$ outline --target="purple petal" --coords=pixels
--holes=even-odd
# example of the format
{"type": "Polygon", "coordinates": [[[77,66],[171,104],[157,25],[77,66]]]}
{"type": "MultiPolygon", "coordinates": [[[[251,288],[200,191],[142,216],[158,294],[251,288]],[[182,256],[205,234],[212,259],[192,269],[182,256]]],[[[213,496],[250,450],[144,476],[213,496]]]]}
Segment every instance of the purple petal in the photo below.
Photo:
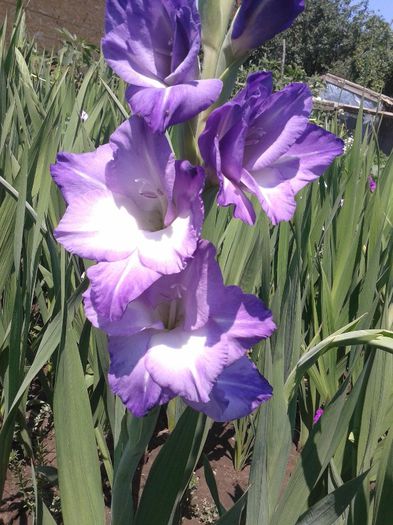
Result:
{"type": "Polygon", "coordinates": [[[109,66],[124,80],[128,83],[140,86],[149,87],[163,87],[163,78],[159,76],[156,63],[151,41],[151,36],[143,24],[136,26],[138,33],[133,41],[130,35],[129,28],[127,23],[122,23],[109,32],[102,40],[102,47],[105,58],[109,66]]]}
{"type": "Polygon", "coordinates": [[[128,199],[105,190],[93,190],[72,199],[64,215],[54,233],[57,240],[69,251],[83,257],[103,261],[113,261],[129,256],[136,248],[136,235],[138,231],[138,225],[132,213],[132,204],[128,199]]]}
{"type": "Polygon", "coordinates": [[[257,99],[254,103],[260,104],[268,97],[272,94],[273,88],[273,77],[271,72],[267,71],[257,71],[259,72],[250,73],[247,78],[245,88],[239,91],[232,100],[233,103],[244,104],[250,103],[250,99],[254,97],[257,99]]]}
{"type": "Polygon", "coordinates": [[[174,205],[172,210],[168,210],[165,219],[165,224],[169,224],[174,218],[172,215],[174,209],[178,216],[189,213],[191,207],[193,219],[193,228],[199,235],[201,231],[204,215],[204,209],[202,197],[202,192],[204,187],[205,177],[205,173],[202,168],[193,166],[187,161],[179,161],[175,161],[175,170],[176,174],[173,189],[172,197],[174,205]]]}
{"type": "Polygon", "coordinates": [[[53,179],[60,188],[67,203],[91,190],[106,190],[105,174],[107,165],[111,160],[113,155],[112,150],[107,143],[92,152],[75,154],[69,153],[60,153],[57,155],[56,164],[51,165],[51,174],[53,179]]]}
{"type": "Polygon", "coordinates": [[[191,0],[186,7],[177,10],[175,17],[174,27],[172,40],[173,44],[171,52],[171,72],[165,79],[165,83],[169,85],[173,85],[198,78],[199,74],[198,54],[200,47],[200,21],[198,12],[196,8],[196,3],[191,0]]]}
{"type": "Polygon", "coordinates": [[[255,223],[256,217],[252,203],[241,189],[239,184],[233,183],[228,179],[223,176],[220,184],[220,188],[217,197],[217,204],[220,206],[225,206],[234,205],[234,209],[233,216],[252,226],[255,223]]]}
{"type": "Polygon", "coordinates": [[[237,105],[232,107],[231,115],[221,115],[221,117],[226,123],[226,129],[220,129],[220,133],[216,135],[215,140],[219,142],[219,152],[220,156],[219,163],[217,161],[217,171],[219,178],[223,172],[229,178],[234,181],[238,181],[241,174],[247,129],[241,114],[241,108],[237,105]]]}
{"type": "Polygon", "coordinates": [[[207,402],[214,383],[226,364],[228,351],[226,343],[220,339],[220,334],[216,334],[212,328],[206,326],[197,330],[190,332],[177,328],[164,332],[159,332],[151,338],[149,350],[146,357],[146,368],[153,379],[163,388],[192,401],[207,402]]]}
{"type": "Polygon", "coordinates": [[[196,248],[200,233],[193,228],[192,217],[189,213],[186,217],[178,217],[167,227],[158,231],[151,232],[145,231],[139,236],[138,245],[139,258],[142,264],[162,274],[167,274],[176,273],[182,270],[186,264],[186,259],[192,256],[196,248]]]}
{"type": "Polygon", "coordinates": [[[165,222],[168,226],[158,231],[152,232],[145,231],[139,236],[138,249],[140,259],[143,264],[164,274],[170,274],[179,272],[185,267],[187,259],[194,254],[201,233],[203,218],[203,204],[201,196],[204,180],[204,171],[200,168],[196,168],[186,161],[176,161],[175,166],[176,173],[172,196],[173,202],[173,208],[168,208],[165,218],[165,222]]]}
{"type": "Polygon", "coordinates": [[[210,394],[208,403],[197,403],[186,400],[186,403],[196,410],[203,412],[216,421],[228,421],[244,417],[256,409],[260,404],[269,400],[272,395],[272,388],[266,380],[259,372],[253,363],[247,357],[243,357],[224,370],[219,376],[210,394]]]}
{"type": "MultiPolygon", "coordinates": [[[[91,300],[98,316],[113,320],[120,318],[129,302],[135,299],[164,274],[173,274],[182,271],[197,247],[203,220],[203,206],[201,195],[204,182],[204,171],[186,161],[175,161],[165,135],[153,134],[141,118],[134,116],[118,128],[112,136],[108,147],[99,149],[97,154],[70,155],[61,159],[54,168],[56,181],[73,197],[55,233],[56,237],[70,252],[101,262],[87,271],[92,285],[91,300]],[[97,170],[97,184],[93,177],[97,170]],[[102,160],[103,165],[98,164],[98,159],[102,160]]],[[[99,324],[103,321],[97,317],[95,322],[99,324]]]]}
{"type": "Polygon", "coordinates": [[[200,241],[196,250],[184,270],[176,274],[163,276],[146,290],[141,299],[149,304],[153,310],[162,305],[169,306],[172,302],[179,301],[177,306],[181,327],[186,331],[191,331],[199,329],[208,323],[210,312],[208,301],[210,296],[224,287],[220,270],[214,259],[215,249],[208,243],[200,241]],[[209,293],[208,290],[209,282],[211,283],[209,293]]]}
{"type": "MultiPolygon", "coordinates": [[[[184,271],[176,275],[165,276],[153,283],[135,303],[141,302],[144,307],[137,305],[135,315],[136,321],[132,320],[132,312],[129,318],[129,324],[138,328],[147,322],[153,323],[160,319],[167,330],[157,332],[152,337],[146,359],[146,366],[153,380],[162,387],[189,400],[207,402],[210,391],[215,381],[224,368],[242,357],[252,345],[271,334],[275,328],[271,314],[257,298],[243,293],[238,287],[225,287],[220,270],[215,258],[215,248],[209,243],[201,241],[196,252],[184,271]],[[154,315],[146,321],[145,308],[150,307],[154,315]]],[[[129,329],[123,319],[116,326],[117,333],[126,333],[129,329]]]]}
{"type": "Polygon", "coordinates": [[[223,296],[214,303],[211,304],[211,318],[220,329],[226,332],[226,336],[232,343],[236,343],[243,349],[247,350],[263,339],[270,337],[277,328],[272,318],[272,314],[270,310],[266,308],[262,301],[253,295],[244,293],[238,286],[226,286],[223,296]]]}
{"type": "Polygon", "coordinates": [[[107,33],[122,23],[126,20],[126,9],[128,0],[106,0],[105,25],[105,32],[107,33]]]}
{"type": "MultiPolygon", "coordinates": [[[[207,312],[208,323],[213,323],[216,329],[227,338],[231,340],[236,347],[237,343],[242,346],[242,353],[261,340],[270,336],[276,328],[271,313],[259,299],[252,295],[246,294],[237,286],[225,286],[219,266],[215,259],[216,251],[213,245],[206,241],[200,241],[194,257],[183,274],[187,292],[186,297],[191,300],[183,303],[184,313],[184,326],[186,330],[201,326],[200,318],[195,315],[195,308],[191,302],[195,303],[200,312],[207,312]]],[[[228,348],[229,358],[232,362],[240,357],[237,349],[228,348]]]]}
{"type": "Polygon", "coordinates": [[[235,286],[225,286],[219,266],[215,259],[215,249],[213,245],[205,241],[201,241],[192,259],[184,272],[178,276],[182,281],[185,291],[182,304],[184,317],[183,326],[185,330],[194,330],[205,326],[207,322],[213,323],[217,330],[227,338],[231,340],[231,345],[228,349],[228,360],[233,361],[239,358],[241,354],[262,339],[270,336],[275,329],[271,313],[260,300],[251,295],[244,294],[240,288],[235,286]]]}
{"type": "Polygon", "coordinates": [[[165,135],[153,133],[141,118],[134,116],[119,127],[111,136],[110,143],[113,150],[114,160],[108,165],[107,174],[107,185],[114,192],[124,195],[133,200],[145,217],[148,222],[158,215],[162,223],[165,214],[166,202],[171,200],[175,175],[175,160],[165,135]]]}
{"type": "Polygon", "coordinates": [[[241,182],[248,191],[256,196],[263,209],[274,225],[283,220],[289,221],[293,217],[296,208],[295,193],[291,186],[290,181],[286,180],[277,168],[267,167],[259,172],[255,172],[251,175],[245,170],[243,170],[241,182]]]}
{"type": "MultiPolygon", "coordinates": [[[[280,168],[284,160],[288,161],[286,173],[297,173],[299,165],[299,157],[288,153],[293,150],[298,153],[297,142],[305,141],[304,137],[309,129],[308,123],[312,102],[311,92],[305,84],[291,84],[278,93],[271,94],[272,79],[270,74],[256,73],[248,77],[246,86],[233,101],[213,111],[199,140],[200,151],[209,173],[213,171],[219,180],[219,190],[216,202],[221,206],[235,205],[234,216],[249,224],[255,223],[255,213],[251,202],[245,191],[255,195],[273,223],[292,218],[296,205],[294,197],[297,190],[297,182],[291,183],[280,168]]],[[[337,149],[337,139],[332,139],[328,134],[322,137],[314,135],[323,150],[321,166],[328,165],[328,161],[337,149]]],[[[310,170],[300,175],[297,180],[311,179],[310,170]]],[[[313,178],[321,171],[319,167],[313,171],[313,178]]],[[[314,159],[314,168],[319,162],[314,159]]]]}
{"type": "MultiPolygon", "coordinates": [[[[187,401],[199,403],[212,403],[212,393],[217,382],[229,388],[231,380],[219,381],[223,371],[244,356],[249,347],[272,333],[275,328],[271,314],[257,298],[243,293],[237,286],[225,286],[215,255],[215,248],[207,241],[200,241],[197,250],[185,269],[176,275],[163,276],[147,288],[143,283],[144,293],[128,305],[122,318],[111,322],[101,318],[102,314],[99,309],[105,301],[105,297],[97,297],[95,286],[105,286],[110,294],[120,284],[122,294],[124,285],[129,283],[128,277],[104,275],[90,275],[105,263],[102,263],[87,270],[93,284],[85,295],[86,313],[93,323],[107,331],[123,350],[126,343],[131,348],[137,347],[138,369],[126,361],[126,351],[119,352],[121,358],[115,371],[116,383],[111,379],[112,386],[134,413],[143,414],[150,406],[174,395],[180,395],[187,401]],[[140,405],[130,399],[130,391],[143,398],[140,405]],[[136,368],[137,380],[131,378],[128,385],[126,379],[136,368]],[[143,389],[139,378],[144,375],[145,383],[143,389]],[[148,341],[143,337],[148,333],[148,341]],[[138,387],[143,393],[136,392],[138,387]]],[[[242,395],[235,410],[240,411],[248,410],[262,401],[259,375],[251,370],[252,387],[247,395],[242,395]]],[[[250,365],[247,361],[236,366],[249,372],[250,365]]],[[[118,263],[107,263],[108,272],[118,263]]],[[[218,391],[218,398],[227,396],[218,391]]],[[[235,405],[221,400],[220,404],[235,405]]],[[[136,274],[135,282],[141,281],[136,274]]],[[[112,362],[115,356],[113,351],[112,362]]]]}
{"type": "Polygon", "coordinates": [[[276,165],[284,175],[286,179],[290,180],[291,186],[296,193],[302,189],[305,185],[321,176],[335,158],[343,153],[344,142],[333,134],[316,125],[308,124],[305,132],[294,144],[279,161],[276,165]],[[298,162],[294,162],[295,158],[298,162]],[[298,168],[295,171],[294,167],[298,168]]]}
{"type": "MultiPolygon", "coordinates": [[[[214,283],[218,283],[223,288],[222,277],[217,263],[211,265],[208,261],[209,255],[208,250],[203,248],[204,242],[200,241],[197,249],[192,257],[183,271],[177,274],[163,276],[146,291],[143,297],[151,306],[154,309],[163,304],[168,305],[176,300],[179,303],[177,307],[180,326],[186,331],[191,331],[196,330],[204,326],[208,323],[210,312],[208,301],[208,280],[214,283]]],[[[214,250],[211,248],[214,260],[214,250]]],[[[214,289],[209,292],[214,294],[214,289]]]]}
{"type": "Polygon", "coordinates": [[[95,309],[99,315],[111,320],[116,320],[120,318],[125,310],[129,302],[141,295],[147,288],[161,276],[160,272],[151,269],[142,265],[136,252],[129,257],[118,261],[108,263],[104,262],[94,265],[87,270],[87,274],[91,282],[92,292],[91,296],[95,309]]]}
{"type": "Polygon", "coordinates": [[[235,55],[241,55],[245,54],[250,50],[260,46],[263,43],[291,26],[296,17],[304,10],[304,0],[243,0],[240,8],[235,20],[232,33],[232,45],[235,55]]]}
{"type": "Polygon", "coordinates": [[[123,402],[132,413],[138,417],[144,416],[151,408],[158,404],[164,404],[170,400],[171,394],[161,388],[151,377],[146,367],[146,354],[151,336],[151,331],[147,330],[133,336],[125,337],[109,337],[110,367],[108,379],[113,392],[120,397],[123,402]]]}
{"type": "Polygon", "coordinates": [[[243,163],[246,136],[248,132],[249,122],[255,112],[272,93],[272,74],[267,72],[258,72],[248,76],[246,87],[240,91],[232,100],[213,111],[208,118],[204,132],[199,136],[199,147],[206,166],[214,171],[221,181],[223,177],[229,178],[235,183],[240,180],[243,163]]]}
{"type": "Polygon", "coordinates": [[[143,88],[135,86],[130,86],[127,90],[127,97],[134,113],[143,117],[154,132],[164,132],[169,126],[183,122],[193,117],[203,110],[208,108],[218,97],[222,88],[222,82],[217,79],[193,81],[163,88],[143,88]]]}
{"type": "MultiPolygon", "coordinates": [[[[200,46],[200,24],[198,12],[194,1],[172,0],[129,0],[122,24],[116,26],[105,37],[102,42],[104,55],[111,68],[128,83],[138,86],[158,86],[157,82],[168,85],[195,78],[195,73],[197,66],[197,58],[200,46]]],[[[116,21],[120,19],[118,12],[124,17],[124,10],[119,9],[115,14],[116,21]]]]}
{"type": "Polygon", "coordinates": [[[250,192],[256,195],[262,207],[274,225],[283,220],[290,220],[293,216],[296,207],[295,196],[305,185],[319,177],[337,156],[342,154],[343,146],[341,139],[317,126],[308,123],[305,131],[301,136],[278,160],[263,168],[253,170],[251,174],[244,170],[241,181],[250,192]]]}
{"type": "Polygon", "coordinates": [[[94,294],[91,285],[83,295],[85,312],[86,316],[94,326],[104,331],[109,335],[118,336],[128,336],[149,328],[160,329],[164,328],[163,324],[156,313],[148,303],[140,298],[129,303],[124,313],[120,319],[111,321],[99,314],[95,307],[94,298],[94,294]]]}
{"type": "Polygon", "coordinates": [[[312,95],[307,84],[295,83],[287,86],[282,90],[272,95],[258,107],[258,114],[250,118],[246,142],[244,161],[245,168],[250,172],[270,165],[286,152],[305,131],[307,126],[312,107],[312,95]]]}
{"type": "Polygon", "coordinates": [[[243,121],[242,114],[242,108],[237,104],[228,103],[214,110],[208,118],[204,132],[199,136],[199,145],[200,151],[206,165],[210,168],[213,168],[219,178],[223,171],[235,180],[239,180],[243,161],[244,141],[247,127],[243,121]]]}
{"type": "MultiPolygon", "coordinates": [[[[211,105],[218,98],[223,84],[217,79],[197,81],[199,74],[198,56],[200,45],[200,19],[194,0],[129,0],[126,11],[124,22],[116,26],[105,37],[102,42],[104,55],[111,68],[130,85],[126,93],[133,112],[142,116],[153,130],[163,133],[167,127],[188,120],[211,105]]],[[[113,8],[113,18],[117,20],[125,14],[121,5],[119,9],[113,8]]]]}

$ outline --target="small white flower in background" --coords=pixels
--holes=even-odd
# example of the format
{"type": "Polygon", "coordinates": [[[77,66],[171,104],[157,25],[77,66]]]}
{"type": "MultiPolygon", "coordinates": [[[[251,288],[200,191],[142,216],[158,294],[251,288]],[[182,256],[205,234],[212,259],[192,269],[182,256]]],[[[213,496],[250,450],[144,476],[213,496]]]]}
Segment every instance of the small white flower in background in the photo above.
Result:
{"type": "Polygon", "coordinates": [[[80,115],[80,118],[82,122],[86,122],[89,117],[88,113],[85,111],[83,109],[80,115]]]}
{"type": "Polygon", "coordinates": [[[352,147],[354,142],[354,138],[352,136],[348,136],[345,140],[344,138],[344,153],[347,153],[352,147]]]}

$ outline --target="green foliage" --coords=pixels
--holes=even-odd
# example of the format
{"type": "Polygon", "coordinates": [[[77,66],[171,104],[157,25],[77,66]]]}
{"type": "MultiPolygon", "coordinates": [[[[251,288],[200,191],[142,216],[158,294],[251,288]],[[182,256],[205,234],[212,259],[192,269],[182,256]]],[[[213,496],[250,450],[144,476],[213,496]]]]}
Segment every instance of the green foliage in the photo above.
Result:
{"type": "MultiPolygon", "coordinates": [[[[245,291],[259,294],[272,309],[278,330],[272,339],[252,350],[252,357],[274,386],[274,398],[249,419],[236,423],[239,437],[236,445],[238,466],[244,464],[253,443],[250,488],[227,513],[220,501],[217,484],[205,458],[205,474],[219,513],[219,525],[290,525],[306,523],[391,524],[393,392],[390,385],[393,371],[392,341],[393,257],[393,157],[382,162],[375,144],[363,141],[359,124],[351,149],[317,182],[300,192],[295,221],[272,228],[262,213],[253,229],[232,218],[230,210],[214,206],[212,195],[206,195],[206,219],[203,235],[214,242],[227,284],[240,284],[245,291]],[[371,171],[377,179],[377,191],[370,194],[367,181],[371,171]],[[296,461],[288,481],[288,463],[296,441],[296,461]],[[326,408],[322,418],[313,427],[312,417],[319,406],[326,408]]],[[[105,378],[109,367],[105,336],[85,322],[80,297],[87,285],[85,278],[86,262],[64,252],[54,240],[52,232],[65,206],[48,172],[58,150],[87,151],[102,143],[128,114],[123,99],[124,86],[108,72],[101,58],[91,65],[91,50],[72,41],[57,55],[40,54],[25,38],[21,11],[9,44],[5,44],[3,28],[0,38],[0,261],[0,310],[0,490],[4,484],[8,464],[16,465],[12,439],[16,431],[29,443],[27,394],[38,383],[54,415],[62,519],[65,525],[103,523],[103,491],[112,493],[112,519],[114,524],[177,525],[183,497],[203,447],[210,422],[189,410],[183,413],[152,468],[141,497],[132,493],[132,480],[156,425],[158,410],[141,420],[131,416],[109,390],[105,378]],[[84,109],[90,116],[84,123],[79,116],[84,109]]],[[[38,524],[55,522],[37,487],[43,458],[25,446],[28,463],[32,465],[33,492],[24,487],[38,524]]],[[[337,132],[335,121],[324,124],[337,132]]]]}
{"type": "Polygon", "coordinates": [[[309,0],[304,12],[289,30],[269,42],[253,53],[245,66],[245,70],[262,69],[271,69],[276,72],[276,79],[290,77],[294,80],[309,78],[327,72],[333,73],[377,91],[381,91],[393,97],[393,31],[389,23],[378,15],[369,10],[367,0],[355,2],[348,0],[309,0]]]}
{"type": "MultiPolygon", "coordinates": [[[[385,91],[388,95],[393,95],[392,87],[389,83],[393,73],[393,30],[389,24],[376,15],[371,15],[364,23],[362,31],[359,37],[353,57],[349,66],[352,70],[350,72],[351,78],[355,78],[360,84],[378,91],[385,91]]],[[[339,65],[337,64],[334,69],[338,69],[339,65]]]]}
{"type": "MultiPolygon", "coordinates": [[[[279,328],[275,335],[253,355],[274,387],[274,397],[259,410],[247,504],[247,525],[295,524],[298,519],[310,520],[313,515],[323,516],[327,523],[334,522],[350,504],[344,523],[366,524],[377,516],[378,505],[368,487],[377,474],[380,454],[389,454],[390,446],[385,436],[392,424],[392,402],[391,377],[393,362],[391,333],[379,327],[392,329],[392,193],[393,159],[378,168],[377,191],[373,195],[368,188],[368,176],[377,157],[374,144],[363,141],[359,124],[354,137],[354,144],[346,156],[338,160],[319,182],[300,193],[295,220],[292,225],[282,224],[277,228],[269,228],[261,217],[256,226],[252,240],[247,240],[243,224],[232,220],[228,224],[218,218],[229,211],[210,211],[217,217],[215,224],[207,222],[212,238],[220,246],[220,262],[228,282],[241,285],[250,292],[260,289],[261,296],[270,304],[279,328]],[[286,470],[293,448],[294,434],[302,451],[288,483],[286,470]],[[319,406],[325,406],[325,412],[317,425],[312,426],[313,415],[319,406]],[[228,255],[238,250],[241,258],[228,255]],[[256,281],[256,266],[262,269],[256,281]]],[[[377,486],[387,486],[382,473],[377,486]]]]}
{"type": "Polygon", "coordinates": [[[207,435],[210,426],[205,416],[187,408],[183,414],[166,444],[161,450],[153,466],[146,483],[135,518],[135,525],[143,525],[147,523],[176,523],[180,520],[179,507],[183,494],[187,488],[194,469],[202,451],[207,435]]]}
{"type": "MultiPolygon", "coordinates": [[[[58,475],[61,490],[63,519],[70,523],[104,523],[102,482],[95,434],[107,434],[111,424],[105,414],[113,402],[113,397],[100,379],[107,354],[102,353],[100,362],[97,353],[102,335],[86,331],[81,308],[81,295],[87,284],[83,277],[84,263],[65,253],[53,239],[52,230],[64,208],[64,204],[50,177],[49,166],[60,149],[86,150],[105,140],[122,118],[101,79],[109,86],[119,88],[101,61],[92,66],[80,61],[71,65],[63,62],[64,52],[57,56],[41,54],[24,37],[24,13],[20,10],[9,44],[5,44],[5,26],[1,29],[0,48],[0,119],[2,123],[0,145],[0,248],[2,255],[0,286],[1,307],[0,320],[0,382],[1,386],[0,489],[2,493],[15,429],[28,436],[26,395],[30,386],[38,381],[54,414],[56,438],[58,475]],[[79,117],[83,109],[89,113],[89,120],[84,124],[79,117]]],[[[51,523],[50,513],[37,493],[35,505],[37,514],[44,523],[51,523]]],[[[42,458],[31,449],[26,451],[35,470],[34,479],[38,476],[42,465],[42,458]]]]}

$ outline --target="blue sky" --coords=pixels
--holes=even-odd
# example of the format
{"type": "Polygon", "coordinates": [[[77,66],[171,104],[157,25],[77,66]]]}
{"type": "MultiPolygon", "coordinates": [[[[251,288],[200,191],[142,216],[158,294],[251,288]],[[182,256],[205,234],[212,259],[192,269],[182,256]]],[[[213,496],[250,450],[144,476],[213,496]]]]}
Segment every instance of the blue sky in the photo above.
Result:
{"type": "Polygon", "coordinates": [[[369,8],[374,11],[379,11],[382,16],[389,22],[392,22],[393,18],[393,0],[369,0],[369,8]]]}

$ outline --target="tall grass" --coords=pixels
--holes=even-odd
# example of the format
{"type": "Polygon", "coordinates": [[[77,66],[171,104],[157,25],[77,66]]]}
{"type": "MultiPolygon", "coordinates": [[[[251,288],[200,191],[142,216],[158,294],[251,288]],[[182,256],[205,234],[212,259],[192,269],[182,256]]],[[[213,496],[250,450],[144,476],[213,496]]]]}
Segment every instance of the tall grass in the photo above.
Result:
{"type": "MultiPolygon", "coordinates": [[[[226,283],[241,285],[245,291],[259,294],[273,311],[278,330],[268,342],[253,349],[252,357],[274,386],[274,398],[261,408],[251,424],[238,422],[237,465],[254,439],[249,490],[226,514],[222,509],[208,463],[205,468],[212,492],[222,516],[218,524],[277,525],[313,524],[390,525],[393,521],[390,498],[393,473],[393,336],[393,285],[393,157],[382,166],[375,142],[367,143],[362,137],[360,119],[351,150],[318,181],[301,192],[294,221],[272,228],[262,213],[253,229],[231,218],[230,210],[209,206],[203,235],[215,243],[226,283]],[[288,481],[287,466],[294,441],[299,449],[298,462],[288,481]],[[377,166],[377,191],[369,192],[368,175],[377,166]],[[323,405],[325,412],[314,426],[313,415],[323,405]]],[[[162,525],[179,523],[180,502],[202,450],[211,422],[186,409],[154,464],[139,502],[134,501],[131,489],[133,477],[156,425],[158,410],[142,419],[133,418],[107,388],[108,357],[105,337],[84,319],[80,295],[86,288],[85,270],[88,263],[65,252],[53,239],[53,230],[64,210],[64,203],[50,177],[49,166],[58,151],[88,151],[108,140],[110,133],[127,117],[128,109],[123,103],[124,87],[108,71],[99,55],[94,62],[64,60],[65,54],[51,56],[38,52],[25,36],[23,11],[19,10],[10,41],[6,43],[4,26],[0,38],[0,301],[0,382],[1,388],[0,493],[4,486],[16,428],[28,446],[31,432],[26,422],[29,389],[37,383],[54,413],[58,480],[61,499],[61,520],[67,525],[104,524],[104,480],[112,495],[111,515],[113,524],[162,525]],[[82,110],[90,116],[83,122],[82,110]]],[[[35,483],[35,523],[55,523],[35,483]]],[[[33,474],[39,475],[39,461],[29,445],[33,474]]],[[[68,50],[78,58],[78,48],[68,50]]]]}

